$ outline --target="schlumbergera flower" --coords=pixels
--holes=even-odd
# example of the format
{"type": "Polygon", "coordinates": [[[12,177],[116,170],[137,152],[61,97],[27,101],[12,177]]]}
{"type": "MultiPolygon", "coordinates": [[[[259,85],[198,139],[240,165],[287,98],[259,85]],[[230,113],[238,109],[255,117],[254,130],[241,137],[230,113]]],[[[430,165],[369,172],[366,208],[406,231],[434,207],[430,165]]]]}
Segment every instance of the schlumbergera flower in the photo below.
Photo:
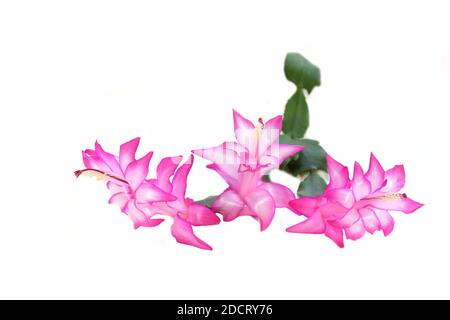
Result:
{"type": "Polygon", "coordinates": [[[403,193],[399,193],[405,183],[405,173],[403,165],[397,165],[385,172],[378,161],[372,153],[368,170],[365,174],[359,163],[355,161],[353,179],[350,181],[348,168],[339,163],[327,155],[327,162],[330,180],[322,196],[300,198],[290,202],[296,213],[306,216],[306,220],[287,229],[288,232],[318,234],[324,234],[332,240],[340,247],[344,247],[343,232],[347,239],[356,240],[362,237],[366,231],[372,234],[381,229],[386,237],[393,231],[394,221],[388,210],[401,211],[408,214],[413,212],[423,205],[410,199],[403,193]]]}
{"type": "Polygon", "coordinates": [[[153,216],[162,215],[174,218],[171,230],[172,234],[179,243],[190,245],[203,249],[212,250],[210,246],[194,235],[192,226],[197,226],[218,224],[220,220],[213,211],[206,207],[195,203],[190,199],[185,197],[187,178],[193,162],[192,156],[182,165],[178,167],[182,159],[182,156],[165,158],[157,165],[157,179],[147,179],[149,163],[153,153],[150,152],[140,159],[136,160],[135,155],[140,139],[137,138],[121,145],[118,157],[103,150],[100,144],[96,142],[94,150],[88,149],[82,152],[83,159],[86,169],[76,171],[75,176],[92,175],[107,181],[107,188],[113,193],[108,203],[118,205],[122,212],[128,215],[135,227],[155,227],[165,220],[153,216]]]}
{"type": "Polygon", "coordinates": [[[224,221],[230,221],[240,216],[251,216],[259,221],[261,230],[265,230],[270,224],[274,216],[275,208],[289,207],[289,202],[296,198],[291,190],[284,186],[273,182],[264,182],[261,177],[271,169],[278,168],[281,162],[288,157],[300,152],[304,147],[278,143],[282,124],[282,116],[277,116],[265,122],[260,118],[256,126],[237,112],[233,111],[236,142],[226,142],[216,147],[191,151],[193,153],[213,162],[207,167],[212,169],[222,176],[229,186],[225,191],[216,198],[212,206],[213,210],[222,214],[224,221]]]}

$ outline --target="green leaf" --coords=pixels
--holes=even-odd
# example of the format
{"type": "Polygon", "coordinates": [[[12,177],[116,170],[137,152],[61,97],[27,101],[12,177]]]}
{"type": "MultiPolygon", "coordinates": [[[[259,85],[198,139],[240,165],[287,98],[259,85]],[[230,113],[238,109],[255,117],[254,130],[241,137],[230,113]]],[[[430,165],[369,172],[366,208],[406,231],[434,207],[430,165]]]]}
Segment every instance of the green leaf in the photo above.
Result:
{"type": "Polygon", "coordinates": [[[286,159],[279,168],[295,176],[297,176],[307,171],[320,170],[327,171],[326,156],[326,152],[320,145],[318,141],[309,139],[295,139],[285,135],[281,135],[279,141],[282,144],[287,144],[304,146],[304,149],[300,152],[286,159]]]}
{"type": "Polygon", "coordinates": [[[302,138],[305,134],[309,126],[309,112],[305,97],[302,89],[297,89],[293,96],[289,99],[286,105],[283,118],[282,130],[285,134],[289,135],[294,138],[302,138]]]}
{"type": "Polygon", "coordinates": [[[266,174],[262,176],[262,180],[265,182],[271,182],[270,175],[268,174],[266,174]]]}
{"type": "Polygon", "coordinates": [[[295,84],[298,88],[302,88],[306,89],[308,93],[311,93],[314,87],[320,86],[321,80],[320,73],[320,69],[313,64],[305,58],[299,53],[287,53],[284,64],[284,69],[285,75],[287,79],[295,84]]]}
{"type": "Polygon", "coordinates": [[[326,183],[318,173],[317,171],[313,171],[306,179],[301,182],[297,191],[297,195],[299,196],[303,196],[314,197],[322,194],[327,184],[326,183]]]}
{"type": "Polygon", "coordinates": [[[196,203],[206,206],[210,208],[211,208],[213,203],[217,197],[218,196],[210,196],[206,198],[201,200],[196,201],[196,203]]]}

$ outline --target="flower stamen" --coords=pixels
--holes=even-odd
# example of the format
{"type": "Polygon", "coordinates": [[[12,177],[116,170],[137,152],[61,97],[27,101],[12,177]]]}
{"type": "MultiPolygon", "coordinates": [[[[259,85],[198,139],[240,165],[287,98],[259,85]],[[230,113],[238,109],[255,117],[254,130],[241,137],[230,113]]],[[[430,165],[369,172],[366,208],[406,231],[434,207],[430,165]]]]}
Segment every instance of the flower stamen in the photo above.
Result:
{"type": "Polygon", "coordinates": [[[128,185],[127,181],[123,179],[105,172],[100,170],[87,168],[89,169],[78,170],[74,172],[74,173],[77,179],[80,175],[90,176],[88,177],[94,177],[98,180],[106,180],[109,178],[116,180],[120,182],[128,185]]]}

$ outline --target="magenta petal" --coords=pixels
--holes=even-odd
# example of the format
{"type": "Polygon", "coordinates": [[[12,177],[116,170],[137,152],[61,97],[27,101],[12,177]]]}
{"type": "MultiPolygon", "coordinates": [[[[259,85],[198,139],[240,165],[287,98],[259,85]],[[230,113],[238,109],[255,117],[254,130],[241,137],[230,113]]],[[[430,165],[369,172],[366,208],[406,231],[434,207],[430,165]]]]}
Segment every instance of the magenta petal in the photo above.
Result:
{"type": "Polygon", "coordinates": [[[174,218],[174,222],[171,228],[171,232],[177,242],[188,245],[207,250],[212,250],[212,248],[206,243],[197,237],[193,232],[192,226],[190,223],[178,216],[174,218]]]}
{"type": "Polygon", "coordinates": [[[172,194],[175,195],[178,199],[178,201],[183,201],[184,203],[186,189],[187,185],[187,178],[193,164],[193,155],[190,155],[188,160],[182,165],[181,165],[175,173],[173,178],[172,181],[172,187],[173,185],[172,194]]]}
{"type": "Polygon", "coordinates": [[[375,213],[372,209],[368,208],[360,208],[358,211],[361,216],[364,226],[367,231],[372,234],[376,231],[381,229],[380,221],[378,219],[375,213]]]}
{"type": "Polygon", "coordinates": [[[360,219],[360,215],[356,209],[352,208],[352,209],[348,211],[346,215],[342,218],[333,222],[333,225],[340,228],[346,228],[351,226],[360,219]]]}
{"type": "Polygon", "coordinates": [[[384,192],[394,193],[399,191],[404,187],[405,183],[405,171],[403,165],[397,165],[387,171],[386,171],[385,175],[386,181],[386,185],[379,191],[384,192]]]}
{"type": "Polygon", "coordinates": [[[329,238],[337,245],[341,248],[345,247],[344,246],[343,233],[342,229],[334,227],[328,224],[327,226],[326,224],[325,235],[329,238]]]}
{"type": "Polygon", "coordinates": [[[354,205],[355,201],[354,196],[352,191],[348,189],[333,189],[331,190],[326,192],[326,198],[327,198],[331,201],[337,202],[338,203],[347,208],[351,208],[354,205]]]}
{"type": "Polygon", "coordinates": [[[143,183],[144,179],[147,177],[149,164],[151,158],[154,152],[150,152],[140,159],[131,162],[128,166],[125,172],[125,179],[129,182],[131,189],[136,190],[139,186],[139,185],[143,183]]]}
{"type": "Polygon", "coordinates": [[[326,189],[327,190],[331,190],[337,188],[344,188],[348,186],[350,182],[349,179],[349,175],[348,168],[344,166],[335,160],[327,154],[326,158],[329,175],[330,177],[330,181],[326,189]]]}
{"type": "Polygon", "coordinates": [[[215,225],[220,223],[220,219],[212,210],[205,206],[195,203],[193,203],[188,206],[188,220],[192,225],[197,226],[215,225]]]}
{"type": "Polygon", "coordinates": [[[276,183],[271,182],[267,182],[262,184],[259,188],[264,190],[268,192],[270,194],[274,201],[277,208],[289,207],[289,203],[290,201],[295,199],[295,196],[291,190],[283,185],[276,183]]]}
{"type": "Polygon", "coordinates": [[[352,181],[352,188],[354,196],[356,201],[358,201],[363,198],[370,194],[371,190],[371,185],[369,181],[365,178],[364,173],[359,163],[355,161],[354,169],[354,173],[352,181]]]}
{"type": "Polygon", "coordinates": [[[273,219],[275,211],[275,204],[273,199],[267,191],[261,189],[257,189],[246,197],[245,201],[251,211],[257,214],[261,227],[261,231],[265,230],[270,224],[273,219]]]}
{"type": "Polygon", "coordinates": [[[88,150],[82,151],[83,162],[86,168],[89,169],[96,169],[104,172],[108,172],[112,173],[109,167],[93,150],[89,149],[86,149],[88,150]]]}
{"type": "Polygon", "coordinates": [[[131,162],[135,161],[135,154],[139,144],[140,140],[140,138],[139,137],[131,140],[125,143],[120,146],[119,159],[120,165],[123,172],[125,172],[126,169],[131,162]]]}
{"type": "Polygon", "coordinates": [[[126,212],[132,221],[133,221],[135,229],[136,229],[142,226],[143,227],[153,227],[158,225],[165,220],[161,219],[150,219],[150,218],[146,216],[146,214],[137,207],[135,200],[130,200],[132,201],[129,201],[126,208],[126,212]]]}
{"type": "Polygon", "coordinates": [[[169,157],[162,159],[158,165],[157,170],[157,180],[155,184],[163,190],[167,192],[172,192],[172,185],[170,181],[170,177],[174,174],[175,171],[182,159],[181,155],[174,157],[169,157]]]}
{"type": "Polygon", "coordinates": [[[286,144],[280,144],[278,145],[279,149],[279,163],[283,162],[285,159],[302,151],[304,148],[303,146],[299,146],[286,144]]]}
{"type": "Polygon", "coordinates": [[[258,143],[258,148],[259,152],[258,156],[260,156],[267,152],[272,153],[270,149],[272,145],[278,146],[278,142],[280,134],[282,123],[282,116],[278,116],[271,119],[264,124],[264,128],[261,132],[258,143]]]}
{"type": "Polygon", "coordinates": [[[291,208],[293,209],[295,213],[303,215],[310,217],[316,210],[321,203],[322,201],[322,197],[318,196],[319,197],[305,197],[299,198],[289,202],[291,208]]]}
{"type": "Polygon", "coordinates": [[[95,144],[95,151],[96,153],[104,162],[110,169],[109,171],[121,177],[123,177],[123,172],[115,156],[109,153],[104,151],[101,146],[97,141],[95,144]]]}
{"type": "Polygon", "coordinates": [[[113,204],[119,206],[119,207],[123,213],[124,211],[125,213],[127,204],[130,199],[130,198],[129,194],[121,192],[120,192],[111,196],[111,197],[109,200],[109,204],[113,204]]]}
{"type": "Polygon", "coordinates": [[[228,166],[224,165],[224,166],[216,164],[217,163],[214,163],[207,165],[207,168],[211,169],[217,172],[227,183],[230,186],[235,189],[239,189],[239,182],[237,178],[238,173],[236,171],[230,174],[230,171],[228,166]]]}
{"type": "Polygon", "coordinates": [[[370,182],[371,186],[372,193],[379,189],[383,185],[385,177],[385,173],[381,165],[374,155],[371,153],[369,169],[365,175],[366,179],[370,182]]]}
{"type": "Polygon", "coordinates": [[[391,233],[394,227],[394,220],[387,210],[382,210],[374,208],[372,208],[378,219],[380,223],[380,226],[383,231],[384,235],[387,236],[391,233]]]}
{"type": "Polygon", "coordinates": [[[136,191],[136,198],[139,203],[165,202],[168,201],[175,201],[177,198],[173,195],[164,191],[158,187],[149,182],[146,182],[140,185],[136,191]]]}
{"type": "Polygon", "coordinates": [[[322,204],[319,208],[320,212],[326,221],[327,220],[340,219],[342,218],[348,213],[349,209],[340,204],[336,202],[329,202],[322,204]]]}
{"type": "Polygon", "coordinates": [[[409,198],[404,195],[394,196],[390,198],[389,195],[384,198],[383,197],[376,199],[371,199],[369,202],[371,206],[380,209],[388,210],[401,211],[408,214],[413,212],[423,206],[423,204],[417,202],[409,198]]]}
{"type": "Polygon", "coordinates": [[[325,232],[325,223],[321,215],[319,214],[313,214],[311,217],[300,223],[292,226],[286,229],[287,232],[296,233],[318,234],[321,234],[325,232]]]}
{"type": "Polygon", "coordinates": [[[244,203],[240,197],[234,190],[228,189],[216,198],[212,206],[213,210],[222,214],[224,221],[230,221],[235,219],[239,214],[244,207],[244,203]]]}
{"type": "Polygon", "coordinates": [[[362,219],[358,219],[354,224],[349,227],[344,229],[346,236],[347,239],[356,240],[362,237],[366,231],[363,224],[362,219]]]}

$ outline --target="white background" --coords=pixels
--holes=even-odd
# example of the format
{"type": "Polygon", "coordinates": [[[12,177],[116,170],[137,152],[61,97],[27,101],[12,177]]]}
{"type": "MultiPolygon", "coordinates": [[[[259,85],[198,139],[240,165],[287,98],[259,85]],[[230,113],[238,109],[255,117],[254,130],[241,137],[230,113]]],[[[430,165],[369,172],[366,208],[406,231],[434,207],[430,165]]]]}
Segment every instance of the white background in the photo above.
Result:
{"type": "MultiPolygon", "coordinates": [[[[2,1],[0,5],[0,135],[1,139],[0,298],[396,298],[450,298],[450,257],[448,163],[450,65],[449,4],[430,1],[271,1],[188,1],[2,1]],[[391,236],[368,235],[358,242],[347,241],[345,249],[339,249],[324,236],[289,234],[283,230],[302,219],[286,210],[279,210],[271,227],[261,234],[257,222],[246,218],[195,231],[215,249],[211,252],[177,244],[171,236],[168,222],[157,228],[133,230],[131,222],[115,207],[107,204],[108,190],[94,180],[74,178],[73,171],[82,167],[80,150],[92,146],[97,138],[108,151],[116,151],[121,143],[138,135],[143,138],[140,154],[153,149],[152,169],[162,156],[188,154],[191,149],[216,145],[233,137],[231,108],[252,119],[280,114],[294,87],[283,78],[283,58],[288,51],[299,51],[322,69],[322,84],[309,98],[312,124],[307,136],[318,139],[330,154],[349,166],[357,159],[366,167],[372,150],[387,168],[401,162],[406,166],[408,196],[426,205],[411,216],[395,212],[396,226],[391,236]]],[[[226,184],[212,171],[205,169],[206,162],[196,157],[187,194],[196,199],[222,191],[226,184]]]]}

